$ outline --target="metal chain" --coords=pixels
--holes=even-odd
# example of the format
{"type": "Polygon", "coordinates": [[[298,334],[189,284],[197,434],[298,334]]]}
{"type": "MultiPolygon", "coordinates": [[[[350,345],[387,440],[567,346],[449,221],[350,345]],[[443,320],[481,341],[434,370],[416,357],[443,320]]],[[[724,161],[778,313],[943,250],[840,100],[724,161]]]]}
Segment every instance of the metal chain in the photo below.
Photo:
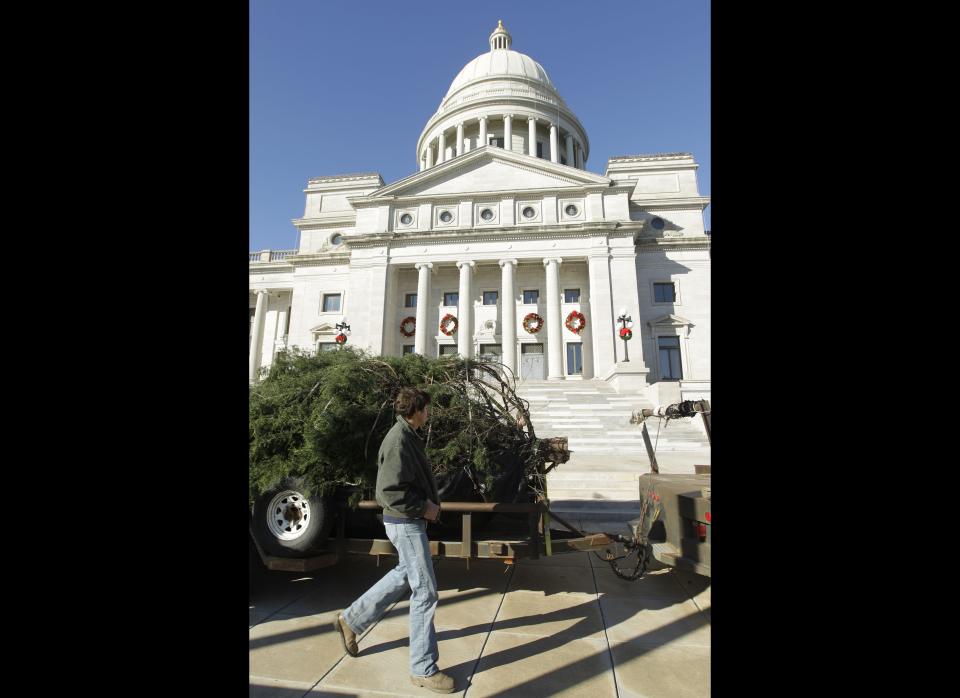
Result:
{"type": "Polygon", "coordinates": [[[609,558],[604,557],[600,555],[594,550],[594,554],[600,559],[608,563],[615,574],[619,577],[628,581],[634,581],[640,578],[646,573],[649,563],[649,557],[650,547],[645,543],[640,543],[631,547],[630,551],[625,555],[609,558]],[[637,563],[632,571],[626,571],[620,568],[616,561],[629,557],[636,550],[640,550],[637,554],[637,563]]]}

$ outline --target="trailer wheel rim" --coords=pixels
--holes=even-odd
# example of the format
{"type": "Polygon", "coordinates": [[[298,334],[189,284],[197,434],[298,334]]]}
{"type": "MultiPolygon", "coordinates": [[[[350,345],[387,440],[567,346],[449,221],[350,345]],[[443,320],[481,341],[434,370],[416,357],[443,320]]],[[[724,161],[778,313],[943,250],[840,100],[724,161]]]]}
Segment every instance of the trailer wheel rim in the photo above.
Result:
{"type": "Polygon", "coordinates": [[[300,492],[292,490],[285,490],[274,496],[265,512],[267,526],[272,536],[280,540],[289,541],[296,540],[306,534],[311,522],[311,510],[307,498],[300,492]]]}

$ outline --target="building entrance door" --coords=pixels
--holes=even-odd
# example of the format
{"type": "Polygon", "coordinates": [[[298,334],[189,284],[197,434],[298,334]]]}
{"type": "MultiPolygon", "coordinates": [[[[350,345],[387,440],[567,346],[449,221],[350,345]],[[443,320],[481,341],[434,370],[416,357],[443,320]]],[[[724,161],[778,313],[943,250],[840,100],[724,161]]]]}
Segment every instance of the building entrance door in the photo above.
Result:
{"type": "Polygon", "coordinates": [[[526,379],[541,380],[545,379],[544,345],[541,342],[536,344],[521,344],[521,358],[520,375],[521,379],[526,379]]]}

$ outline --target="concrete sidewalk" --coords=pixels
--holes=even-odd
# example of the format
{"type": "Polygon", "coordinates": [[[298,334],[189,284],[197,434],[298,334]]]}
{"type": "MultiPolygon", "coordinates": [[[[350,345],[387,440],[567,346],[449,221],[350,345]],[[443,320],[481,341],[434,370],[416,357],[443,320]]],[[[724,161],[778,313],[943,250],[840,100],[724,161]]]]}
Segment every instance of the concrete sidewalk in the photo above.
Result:
{"type": "MultiPolygon", "coordinates": [[[[459,695],[480,696],[632,696],[648,698],[704,698],[710,695],[710,580],[654,565],[652,571],[639,581],[623,581],[591,553],[575,553],[506,565],[499,561],[476,561],[440,559],[436,566],[440,600],[435,618],[442,670],[454,677],[459,695]]],[[[250,606],[250,695],[258,697],[381,696],[422,696],[434,694],[410,685],[408,657],[408,600],[400,601],[360,639],[357,659],[346,655],[331,622],[338,613],[397,563],[396,558],[382,557],[379,569],[373,556],[352,556],[335,567],[306,574],[266,573],[252,588],[250,606]]]]}

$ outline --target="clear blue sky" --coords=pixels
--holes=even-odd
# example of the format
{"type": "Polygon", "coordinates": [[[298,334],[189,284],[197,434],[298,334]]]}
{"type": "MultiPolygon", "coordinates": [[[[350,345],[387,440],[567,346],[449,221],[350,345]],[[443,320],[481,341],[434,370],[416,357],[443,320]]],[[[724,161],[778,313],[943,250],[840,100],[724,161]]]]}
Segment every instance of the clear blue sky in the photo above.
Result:
{"type": "MultiPolygon", "coordinates": [[[[435,111],[454,77],[467,62],[490,49],[486,39],[501,18],[513,38],[512,48],[538,61],[589,134],[591,150],[586,169],[602,175],[611,156],[678,151],[691,152],[700,166],[697,175],[701,195],[710,195],[710,4],[708,0],[501,1],[457,2],[426,0],[250,0],[250,250],[295,248],[299,237],[290,220],[303,215],[307,178],[357,172],[379,172],[387,184],[418,171],[414,147],[423,127],[435,111]]],[[[706,208],[705,222],[710,229],[710,207],[706,208]]]]}

